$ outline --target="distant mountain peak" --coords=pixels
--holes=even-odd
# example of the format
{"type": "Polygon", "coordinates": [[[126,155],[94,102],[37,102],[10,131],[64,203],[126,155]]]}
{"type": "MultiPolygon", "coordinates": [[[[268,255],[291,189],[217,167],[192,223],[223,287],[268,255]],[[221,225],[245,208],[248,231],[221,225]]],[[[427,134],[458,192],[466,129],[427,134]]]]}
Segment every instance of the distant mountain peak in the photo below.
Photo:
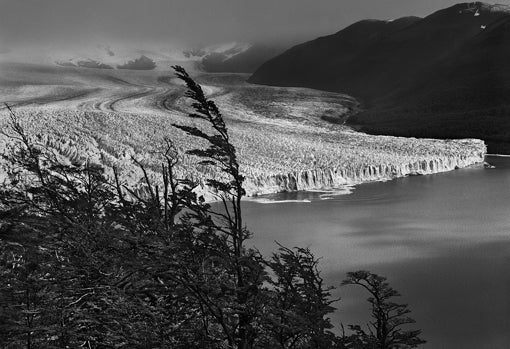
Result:
{"type": "Polygon", "coordinates": [[[262,63],[284,51],[288,47],[281,47],[284,45],[257,44],[238,42],[233,42],[224,44],[209,46],[198,50],[198,55],[194,54],[194,58],[200,58],[200,65],[203,70],[210,72],[224,72],[251,73],[255,71],[262,63]]]}
{"type": "Polygon", "coordinates": [[[510,13],[510,6],[502,4],[493,4],[479,3],[480,5],[480,9],[487,11],[494,12],[501,12],[510,13]]]}
{"type": "Polygon", "coordinates": [[[199,60],[209,55],[220,55],[224,56],[224,59],[228,59],[234,56],[242,53],[249,49],[252,45],[248,43],[242,42],[237,42],[233,41],[235,42],[231,42],[200,47],[196,47],[183,51],[184,56],[189,59],[197,59],[199,60]]]}
{"type": "Polygon", "coordinates": [[[461,3],[454,5],[447,9],[458,11],[458,13],[471,13],[475,16],[478,16],[485,12],[486,13],[494,13],[499,12],[510,13],[510,6],[501,4],[492,4],[481,2],[468,2],[464,3],[461,3]]]}

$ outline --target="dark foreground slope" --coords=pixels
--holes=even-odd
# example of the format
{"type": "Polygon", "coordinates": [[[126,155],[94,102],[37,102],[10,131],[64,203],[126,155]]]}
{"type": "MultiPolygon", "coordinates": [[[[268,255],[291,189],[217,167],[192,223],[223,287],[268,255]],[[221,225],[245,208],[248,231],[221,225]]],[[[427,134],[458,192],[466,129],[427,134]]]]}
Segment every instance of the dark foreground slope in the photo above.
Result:
{"type": "Polygon", "coordinates": [[[361,21],[335,34],[296,46],[261,66],[248,81],[255,83],[286,86],[304,86],[347,93],[361,100],[365,107],[365,111],[351,118],[349,122],[367,132],[406,136],[449,138],[477,137],[487,141],[490,152],[510,152],[510,14],[508,8],[478,3],[456,5],[437,12],[425,18],[408,17],[392,21],[361,21]]]}

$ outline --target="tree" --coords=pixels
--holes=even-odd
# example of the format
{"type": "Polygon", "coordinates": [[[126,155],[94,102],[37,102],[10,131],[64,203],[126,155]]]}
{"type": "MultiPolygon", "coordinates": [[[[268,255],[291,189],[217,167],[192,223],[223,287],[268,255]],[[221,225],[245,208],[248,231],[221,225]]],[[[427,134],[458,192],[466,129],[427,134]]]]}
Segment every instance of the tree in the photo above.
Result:
{"type": "Polygon", "coordinates": [[[368,325],[367,332],[358,325],[354,325],[348,326],[353,330],[355,334],[347,338],[347,343],[349,348],[386,349],[397,349],[414,348],[426,342],[418,337],[422,332],[419,330],[403,330],[401,326],[405,325],[415,323],[415,320],[406,315],[410,313],[407,304],[401,304],[393,302],[392,299],[401,295],[389,285],[385,278],[367,271],[348,272],[347,277],[341,285],[357,285],[362,287],[370,293],[368,300],[371,306],[372,321],[368,325]]]}
{"type": "Polygon", "coordinates": [[[107,228],[112,221],[106,218],[99,219],[99,214],[112,198],[103,179],[102,169],[91,164],[65,164],[59,160],[59,155],[39,144],[26,134],[13,112],[9,109],[11,118],[11,132],[8,136],[15,141],[5,159],[11,163],[9,176],[10,186],[1,189],[0,202],[2,223],[0,233],[3,246],[2,256],[5,264],[12,265],[12,273],[4,275],[7,279],[2,291],[9,296],[13,319],[23,317],[25,322],[11,321],[10,330],[15,343],[24,342],[28,348],[39,347],[44,343],[58,343],[63,346],[86,342],[87,338],[82,340],[84,332],[100,334],[108,332],[102,324],[89,322],[91,316],[95,317],[99,307],[90,307],[96,302],[101,303],[107,290],[108,280],[101,272],[108,273],[107,268],[103,268],[107,259],[102,246],[109,246],[110,235],[107,228]],[[18,297],[22,289],[25,297],[18,297]]]}
{"type": "Polygon", "coordinates": [[[317,348],[331,348],[335,340],[334,334],[330,331],[333,327],[327,315],[331,313],[336,309],[331,305],[337,300],[331,298],[332,287],[326,287],[318,269],[319,260],[312,253],[309,248],[297,248],[291,249],[281,246],[277,253],[273,254],[272,259],[267,263],[274,276],[269,281],[272,287],[270,312],[267,317],[267,332],[271,335],[272,345],[284,349],[317,348]]]}
{"type": "MultiPolygon", "coordinates": [[[[149,178],[142,163],[133,159],[143,172],[141,187],[134,188],[122,183],[120,174],[115,168],[113,182],[105,176],[103,167],[85,162],[68,163],[55,152],[26,134],[21,124],[10,109],[12,132],[8,135],[15,143],[6,159],[11,165],[10,182],[0,200],[4,218],[0,233],[5,246],[5,270],[17,259],[8,230],[26,227],[38,237],[30,242],[26,232],[22,237],[22,246],[47,252],[50,271],[41,271],[34,279],[44,288],[42,275],[50,279],[49,290],[56,295],[50,299],[60,299],[62,319],[53,321],[54,325],[63,324],[62,334],[41,333],[38,339],[44,342],[51,338],[63,345],[75,346],[79,343],[92,347],[128,343],[132,346],[150,347],[156,334],[165,342],[191,347],[205,343],[209,346],[226,344],[230,347],[253,348],[259,330],[257,324],[261,315],[262,284],[265,278],[264,264],[257,251],[246,249],[244,243],[250,235],[242,223],[241,198],[244,194],[243,177],[240,173],[234,146],[230,142],[228,132],[221,115],[213,102],[206,99],[200,87],[182,70],[176,69],[189,86],[188,96],[195,99],[196,114],[211,124],[215,134],[207,134],[196,128],[179,127],[192,135],[203,137],[210,142],[210,149],[194,149],[190,154],[202,157],[204,164],[217,166],[223,174],[231,178],[225,182],[212,178],[208,182],[221,198],[225,208],[224,212],[215,212],[192,192],[193,183],[174,177],[175,157],[170,146],[166,150],[162,167],[163,189],[149,178]],[[147,321],[155,327],[146,326],[147,321]]],[[[13,305],[13,310],[25,306],[22,314],[40,314],[43,310],[33,313],[31,309],[33,302],[21,300],[13,305]]],[[[20,275],[7,273],[8,292],[14,292],[13,286],[20,275]]],[[[30,329],[21,332],[30,334],[25,342],[32,343],[34,316],[29,316],[30,329]]],[[[20,337],[12,331],[15,341],[20,337]]]]}
{"type": "Polygon", "coordinates": [[[172,343],[182,340],[180,331],[187,326],[195,326],[192,313],[197,308],[186,300],[186,291],[178,282],[162,284],[158,276],[159,271],[178,270],[179,253],[183,245],[177,240],[184,225],[176,223],[176,216],[184,209],[199,212],[206,206],[192,191],[193,184],[185,180],[176,179],[173,170],[177,160],[169,142],[163,156],[167,161],[162,166],[162,189],[149,179],[142,164],[135,160],[144,174],[143,190],[122,184],[117,170],[113,181],[106,176],[101,166],[84,161],[68,162],[56,151],[45,146],[26,133],[13,111],[9,109],[10,129],[4,133],[14,142],[4,158],[10,165],[8,181],[0,193],[0,273],[3,282],[0,286],[2,306],[5,311],[0,319],[0,327],[7,336],[1,342],[4,347],[39,347],[54,345],[76,347],[84,345],[91,348],[129,344],[131,348],[173,347],[172,343]]]}
{"type": "Polygon", "coordinates": [[[255,323],[260,313],[260,302],[262,283],[265,277],[264,267],[257,252],[245,248],[245,241],[251,236],[243,223],[241,199],[246,194],[243,187],[244,177],[240,172],[240,167],[237,157],[236,150],[230,139],[227,127],[221,114],[215,103],[206,97],[200,85],[195,82],[181,66],[173,66],[177,76],[184,81],[188,89],[185,95],[193,101],[192,106],[196,112],[188,114],[190,117],[204,120],[212,128],[210,134],[194,126],[173,125],[190,135],[207,141],[210,146],[206,149],[193,149],[187,153],[201,158],[201,164],[215,167],[228,178],[225,182],[214,178],[208,178],[207,183],[211,189],[217,192],[224,208],[223,212],[208,211],[216,220],[216,231],[220,233],[218,241],[222,241],[224,245],[217,251],[212,253],[220,256],[232,285],[225,285],[233,294],[234,323],[227,324],[223,312],[218,309],[214,312],[216,319],[221,323],[229,345],[244,349],[253,347],[257,335],[257,331],[255,323]]]}
{"type": "Polygon", "coordinates": [[[353,325],[354,334],[341,340],[334,335],[328,315],[334,310],[329,287],[325,286],[318,267],[319,260],[306,248],[280,248],[269,261],[263,259],[258,251],[245,246],[251,235],[243,224],[242,203],[244,178],[224,120],[216,105],[205,96],[200,86],[180,66],[173,69],[189,88],[185,95],[192,99],[194,111],[190,116],[204,121],[203,130],[193,126],[173,125],[181,130],[208,143],[208,149],[190,149],[189,154],[200,158],[201,164],[214,167],[219,175],[206,181],[222,204],[223,210],[215,210],[194,192],[196,182],[176,177],[175,170],[179,157],[170,139],[162,140],[160,181],[150,178],[141,160],[132,159],[142,172],[141,181],[135,185],[124,184],[120,171],[114,168],[112,176],[100,165],[84,160],[68,160],[57,150],[45,145],[39,137],[27,134],[20,121],[9,107],[10,130],[4,133],[13,142],[3,159],[9,164],[8,178],[0,188],[0,339],[0,346],[7,348],[181,348],[236,349],[274,348],[316,349],[341,348],[380,348],[413,347],[423,342],[417,336],[420,331],[402,331],[400,325],[409,323],[407,306],[393,303],[389,300],[398,294],[379,276],[365,272],[351,273],[345,283],[362,285],[370,291],[375,321],[367,333],[353,325]]]}

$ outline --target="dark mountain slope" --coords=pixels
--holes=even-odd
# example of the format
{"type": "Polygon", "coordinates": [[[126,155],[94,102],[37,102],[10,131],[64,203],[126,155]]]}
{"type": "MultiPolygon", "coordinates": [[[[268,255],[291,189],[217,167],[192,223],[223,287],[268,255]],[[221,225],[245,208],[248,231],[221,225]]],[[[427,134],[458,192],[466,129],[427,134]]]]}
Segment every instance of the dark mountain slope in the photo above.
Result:
{"type": "Polygon", "coordinates": [[[400,86],[372,102],[368,109],[352,118],[351,122],[368,132],[407,136],[446,138],[459,138],[472,137],[481,138],[487,141],[490,152],[501,153],[510,153],[510,17],[505,17],[486,24],[486,29],[466,41],[450,54],[407,79],[401,80],[400,86]]]}
{"type": "Polygon", "coordinates": [[[369,132],[409,136],[454,138],[461,137],[478,137],[488,141],[490,151],[508,151],[506,143],[510,144],[510,114],[510,14],[506,8],[491,6],[479,3],[457,5],[437,12],[423,19],[408,19],[391,22],[359,22],[336,34],[297,46],[265,64],[250,78],[249,82],[288,86],[304,86],[348,93],[364,102],[365,111],[351,118],[350,122],[369,132]],[[369,30],[352,30],[367,25],[369,30]]]}
{"type": "Polygon", "coordinates": [[[301,86],[336,91],[342,90],[348,92],[360,90],[366,91],[366,87],[357,76],[362,69],[358,69],[356,62],[370,46],[390,34],[398,31],[418,21],[418,17],[407,17],[392,22],[373,20],[366,20],[358,22],[335,34],[317,39],[294,47],[277,57],[262,65],[248,81],[255,83],[283,86],[301,86]]]}

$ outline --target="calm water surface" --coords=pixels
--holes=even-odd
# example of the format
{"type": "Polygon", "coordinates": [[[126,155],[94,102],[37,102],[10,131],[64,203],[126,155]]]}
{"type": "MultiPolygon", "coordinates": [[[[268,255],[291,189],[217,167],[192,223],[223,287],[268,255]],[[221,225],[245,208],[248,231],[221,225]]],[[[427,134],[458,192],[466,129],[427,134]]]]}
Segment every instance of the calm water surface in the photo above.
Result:
{"type": "MultiPolygon", "coordinates": [[[[404,295],[401,300],[409,303],[414,318],[428,343],[422,347],[427,349],[444,348],[510,348],[510,158],[487,157],[495,169],[464,169],[436,175],[404,178],[382,183],[370,183],[359,186],[349,195],[342,195],[323,200],[315,193],[278,194],[268,198],[276,200],[307,200],[311,202],[290,202],[267,204],[248,202],[244,203],[245,220],[254,237],[251,242],[267,256],[276,248],[274,241],[290,246],[310,246],[316,255],[323,257],[321,264],[324,278],[332,285],[339,286],[347,271],[366,269],[388,277],[391,284],[404,295]]],[[[369,319],[367,295],[352,286],[337,288],[334,294],[342,297],[332,318],[335,324],[366,323],[369,319]]]]}

